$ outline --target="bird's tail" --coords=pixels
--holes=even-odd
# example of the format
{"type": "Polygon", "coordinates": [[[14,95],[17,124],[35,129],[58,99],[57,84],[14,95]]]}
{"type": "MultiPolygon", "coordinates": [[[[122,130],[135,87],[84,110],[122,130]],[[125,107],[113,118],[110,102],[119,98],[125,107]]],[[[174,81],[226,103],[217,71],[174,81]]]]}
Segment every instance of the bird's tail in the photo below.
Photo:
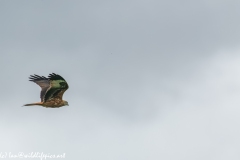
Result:
{"type": "Polygon", "coordinates": [[[29,106],[38,105],[42,106],[43,103],[42,102],[39,102],[35,103],[26,104],[23,106],[29,106]]]}

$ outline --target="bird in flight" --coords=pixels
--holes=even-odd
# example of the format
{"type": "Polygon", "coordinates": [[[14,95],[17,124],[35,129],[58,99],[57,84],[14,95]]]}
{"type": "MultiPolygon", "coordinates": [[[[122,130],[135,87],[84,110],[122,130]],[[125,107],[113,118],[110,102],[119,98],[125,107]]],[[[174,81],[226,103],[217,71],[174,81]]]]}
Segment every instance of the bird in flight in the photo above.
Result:
{"type": "Polygon", "coordinates": [[[26,104],[23,106],[28,106],[37,105],[42,106],[48,108],[57,108],[68,105],[68,102],[62,99],[62,97],[64,93],[69,87],[67,83],[64,78],[63,79],[60,75],[53,73],[47,77],[36,75],[37,74],[31,75],[30,74],[29,80],[37,84],[41,87],[41,92],[40,94],[41,102],[26,104]]]}

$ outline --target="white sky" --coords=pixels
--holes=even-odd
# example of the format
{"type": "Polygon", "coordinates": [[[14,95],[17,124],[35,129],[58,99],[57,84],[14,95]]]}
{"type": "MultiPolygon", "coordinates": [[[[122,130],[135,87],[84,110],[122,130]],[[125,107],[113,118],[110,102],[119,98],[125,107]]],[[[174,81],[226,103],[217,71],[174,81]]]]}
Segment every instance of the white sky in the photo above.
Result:
{"type": "Polygon", "coordinates": [[[240,160],[240,155],[240,115],[240,31],[239,11],[240,1],[217,1],[213,0],[199,1],[194,0],[174,1],[139,1],[135,0],[121,1],[73,1],[53,0],[29,1],[23,0],[22,1],[0,1],[0,72],[2,76],[0,80],[1,86],[1,114],[0,119],[1,133],[0,152],[26,152],[41,152],[55,154],[66,153],[66,159],[73,160],[218,160],[240,160]],[[64,99],[68,101],[70,106],[54,109],[39,107],[20,107],[24,104],[39,101],[40,88],[28,80],[29,74],[37,74],[46,76],[53,72],[61,75],[68,81],[70,88],[64,95],[64,99]]]}

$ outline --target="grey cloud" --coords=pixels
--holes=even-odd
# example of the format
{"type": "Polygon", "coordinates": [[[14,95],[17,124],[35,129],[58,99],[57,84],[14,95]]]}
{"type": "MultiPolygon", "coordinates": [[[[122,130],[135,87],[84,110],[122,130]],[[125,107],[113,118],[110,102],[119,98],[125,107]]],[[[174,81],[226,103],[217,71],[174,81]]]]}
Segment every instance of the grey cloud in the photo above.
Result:
{"type": "Polygon", "coordinates": [[[1,103],[0,111],[1,137],[0,152],[43,152],[55,154],[66,153],[66,159],[127,159],[145,160],[150,159],[212,159],[239,159],[238,98],[239,86],[238,65],[239,23],[239,1],[225,1],[133,1],[67,1],[57,0],[23,1],[0,1],[0,43],[1,103]],[[64,99],[68,100],[70,106],[57,109],[49,109],[38,107],[20,107],[25,103],[39,101],[39,87],[28,81],[28,75],[33,74],[46,75],[53,71],[61,75],[68,81],[70,88],[64,95],[64,99]]]}

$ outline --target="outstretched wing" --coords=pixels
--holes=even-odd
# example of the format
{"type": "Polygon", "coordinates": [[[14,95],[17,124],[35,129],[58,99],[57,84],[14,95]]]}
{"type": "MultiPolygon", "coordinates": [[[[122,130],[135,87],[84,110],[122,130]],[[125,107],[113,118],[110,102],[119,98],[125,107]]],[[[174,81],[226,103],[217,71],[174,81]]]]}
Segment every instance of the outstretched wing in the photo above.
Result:
{"type": "Polygon", "coordinates": [[[29,79],[31,80],[28,80],[34,82],[40,86],[42,90],[41,89],[40,96],[42,103],[44,100],[45,93],[46,93],[49,88],[50,90],[51,85],[50,87],[50,83],[49,79],[43,76],[41,76],[34,74],[35,75],[30,75],[29,79]]]}
{"type": "Polygon", "coordinates": [[[61,76],[54,73],[50,74],[49,73],[48,79],[50,82],[50,87],[46,92],[44,98],[44,102],[52,98],[57,98],[62,99],[62,97],[64,93],[69,87],[67,83],[64,78],[61,77],[61,76]]]}

